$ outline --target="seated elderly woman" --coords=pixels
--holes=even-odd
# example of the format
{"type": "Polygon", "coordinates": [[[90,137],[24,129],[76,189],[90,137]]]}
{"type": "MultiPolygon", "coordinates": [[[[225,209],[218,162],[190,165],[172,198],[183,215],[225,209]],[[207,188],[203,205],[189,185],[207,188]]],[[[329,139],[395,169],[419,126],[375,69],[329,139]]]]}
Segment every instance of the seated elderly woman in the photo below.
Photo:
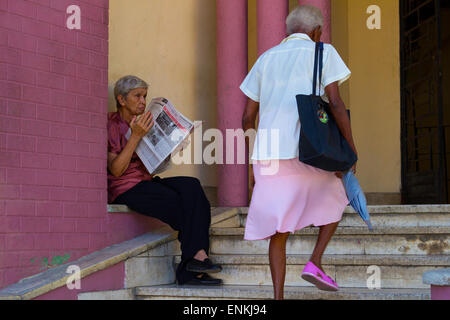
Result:
{"type": "Polygon", "coordinates": [[[206,197],[198,179],[189,177],[182,177],[160,178],[149,173],[135,152],[136,147],[140,141],[149,131],[153,125],[153,119],[150,112],[145,113],[148,84],[134,76],[126,76],[116,82],[114,93],[117,104],[117,111],[108,114],[108,203],[124,204],[138,213],[156,218],[171,226],[174,230],[178,231],[178,239],[181,244],[181,262],[177,268],[176,275],[178,284],[218,285],[222,283],[221,279],[213,278],[207,274],[221,272],[221,266],[212,263],[207,254],[209,250],[210,204],[206,197]],[[131,135],[128,141],[124,136],[131,127],[131,135]]]}

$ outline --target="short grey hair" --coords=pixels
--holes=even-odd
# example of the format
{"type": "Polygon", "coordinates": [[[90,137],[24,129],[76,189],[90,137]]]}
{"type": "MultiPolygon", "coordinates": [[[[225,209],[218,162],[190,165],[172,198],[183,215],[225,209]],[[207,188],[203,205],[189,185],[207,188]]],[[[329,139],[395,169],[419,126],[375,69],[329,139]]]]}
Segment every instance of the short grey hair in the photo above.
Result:
{"type": "Polygon", "coordinates": [[[116,100],[117,107],[120,108],[121,106],[118,100],[118,96],[120,95],[124,97],[126,99],[129,92],[133,90],[134,89],[143,88],[147,89],[148,88],[148,84],[143,80],[137,77],[132,75],[128,75],[121,78],[116,82],[114,89],[114,96],[116,100]]]}
{"type": "Polygon", "coordinates": [[[316,7],[308,5],[300,5],[290,13],[286,20],[287,30],[287,34],[290,35],[299,31],[300,30],[308,33],[312,31],[316,28],[320,26],[322,27],[324,23],[324,18],[322,13],[320,9],[316,7]]]}

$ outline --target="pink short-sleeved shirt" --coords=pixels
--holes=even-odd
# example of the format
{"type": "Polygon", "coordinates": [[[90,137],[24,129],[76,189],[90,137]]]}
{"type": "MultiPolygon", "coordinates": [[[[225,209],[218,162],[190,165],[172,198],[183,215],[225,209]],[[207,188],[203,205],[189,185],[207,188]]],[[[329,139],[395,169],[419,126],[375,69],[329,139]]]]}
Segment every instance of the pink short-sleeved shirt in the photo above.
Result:
{"type": "MultiPolygon", "coordinates": [[[[136,153],[134,153],[127,169],[120,177],[116,177],[108,171],[108,203],[112,203],[118,196],[132,188],[142,181],[148,180],[152,180],[152,175],[150,175],[142,162],[139,158],[136,153]]],[[[108,114],[107,131],[108,129],[108,152],[118,154],[124,149],[127,143],[125,136],[129,129],[128,123],[122,119],[119,112],[112,112],[108,114]]]]}

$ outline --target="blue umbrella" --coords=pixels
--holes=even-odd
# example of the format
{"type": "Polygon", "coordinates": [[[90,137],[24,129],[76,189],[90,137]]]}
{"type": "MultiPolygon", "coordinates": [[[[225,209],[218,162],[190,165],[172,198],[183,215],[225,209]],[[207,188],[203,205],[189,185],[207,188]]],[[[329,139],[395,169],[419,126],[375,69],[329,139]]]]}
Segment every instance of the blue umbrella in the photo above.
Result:
{"type": "Polygon", "coordinates": [[[366,198],[358,181],[358,180],[353,173],[351,169],[344,175],[342,180],[345,188],[348,199],[351,205],[354,209],[361,217],[371,231],[374,229],[370,221],[369,213],[367,207],[367,203],[366,198]]]}

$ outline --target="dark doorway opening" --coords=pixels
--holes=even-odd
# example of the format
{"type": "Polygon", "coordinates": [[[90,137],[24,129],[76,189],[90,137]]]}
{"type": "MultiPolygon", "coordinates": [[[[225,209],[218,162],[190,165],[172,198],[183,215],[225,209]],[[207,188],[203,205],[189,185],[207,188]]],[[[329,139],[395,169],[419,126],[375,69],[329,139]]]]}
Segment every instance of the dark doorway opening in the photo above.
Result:
{"type": "Polygon", "coordinates": [[[402,131],[401,135],[402,155],[402,204],[449,204],[450,154],[450,0],[400,0],[401,42],[401,111],[402,131]]]}

